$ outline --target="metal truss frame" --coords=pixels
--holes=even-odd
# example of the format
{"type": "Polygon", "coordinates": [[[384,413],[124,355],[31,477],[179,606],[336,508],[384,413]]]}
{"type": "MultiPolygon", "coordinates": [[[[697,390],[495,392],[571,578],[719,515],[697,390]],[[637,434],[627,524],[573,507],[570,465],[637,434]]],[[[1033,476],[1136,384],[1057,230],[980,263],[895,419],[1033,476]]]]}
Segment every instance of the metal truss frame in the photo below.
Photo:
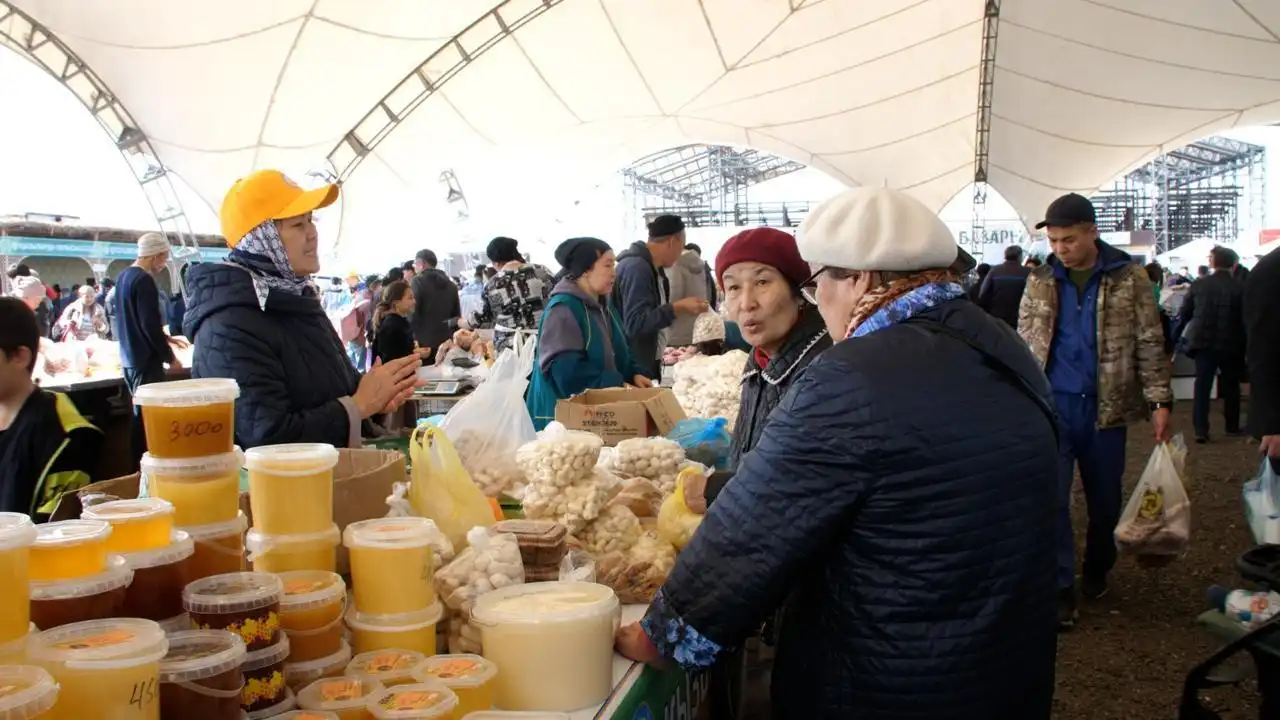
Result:
{"type": "Polygon", "coordinates": [[[198,243],[169,173],[145,134],[118,98],[81,58],[46,27],[6,0],[0,0],[0,41],[42,69],[71,92],[94,117],[121,153],[148,201],[159,227],[175,247],[171,261],[176,265],[189,258],[199,258],[198,243]]]}
{"type": "Polygon", "coordinates": [[[982,249],[980,245],[985,234],[986,208],[988,194],[989,146],[990,135],[1000,9],[1000,0],[986,0],[984,11],[983,32],[979,68],[979,76],[975,134],[971,237],[976,244],[972,250],[974,256],[980,256],[982,249]]]}

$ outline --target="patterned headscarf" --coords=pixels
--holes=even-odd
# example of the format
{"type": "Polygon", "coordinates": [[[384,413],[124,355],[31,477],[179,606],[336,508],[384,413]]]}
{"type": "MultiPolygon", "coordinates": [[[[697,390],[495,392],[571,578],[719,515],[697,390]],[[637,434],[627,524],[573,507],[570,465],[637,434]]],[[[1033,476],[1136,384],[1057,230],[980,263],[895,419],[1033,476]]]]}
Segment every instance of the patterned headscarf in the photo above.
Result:
{"type": "Polygon", "coordinates": [[[246,269],[251,274],[255,291],[260,307],[264,309],[270,292],[274,289],[298,296],[317,295],[316,289],[308,278],[298,276],[292,268],[274,220],[268,220],[255,227],[237,243],[228,256],[229,261],[246,269]]]}
{"type": "Polygon", "coordinates": [[[860,337],[905,320],[916,314],[941,303],[965,295],[957,276],[949,270],[927,270],[894,280],[887,284],[868,291],[858,302],[846,333],[846,337],[860,337]]]}

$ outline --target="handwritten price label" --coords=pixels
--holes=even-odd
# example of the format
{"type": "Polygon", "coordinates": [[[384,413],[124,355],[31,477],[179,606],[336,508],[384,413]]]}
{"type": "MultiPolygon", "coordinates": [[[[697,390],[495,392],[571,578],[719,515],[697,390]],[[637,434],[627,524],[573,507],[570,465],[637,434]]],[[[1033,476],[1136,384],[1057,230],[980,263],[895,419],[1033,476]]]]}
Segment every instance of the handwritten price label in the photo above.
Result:
{"type": "Polygon", "coordinates": [[[153,676],[142,681],[135,683],[132,688],[129,704],[137,706],[140,710],[144,709],[154,703],[157,697],[157,677],[153,676]]]}
{"type": "Polygon", "coordinates": [[[170,424],[169,441],[176,441],[183,438],[198,437],[213,433],[221,433],[224,427],[221,422],[211,421],[203,421],[192,423],[182,423],[174,421],[170,424]]]}

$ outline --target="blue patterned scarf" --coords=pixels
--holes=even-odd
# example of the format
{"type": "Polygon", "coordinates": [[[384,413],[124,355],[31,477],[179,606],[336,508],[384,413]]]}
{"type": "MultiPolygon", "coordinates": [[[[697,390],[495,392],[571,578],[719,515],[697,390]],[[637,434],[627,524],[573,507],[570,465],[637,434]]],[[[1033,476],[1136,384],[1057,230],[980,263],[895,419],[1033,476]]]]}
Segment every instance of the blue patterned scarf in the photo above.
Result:
{"type": "Polygon", "coordinates": [[[908,319],[913,316],[947,301],[960,297],[965,294],[963,289],[957,282],[931,282],[915,288],[891,300],[850,330],[846,337],[862,337],[908,319]]]}
{"type": "Polygon", "coordinates": [[[299,296],[319,296],[309,277],[299,277],[293,270],[274,221],[269,220],[257,226],[241,239],[227,257],[229,261],[244,268],[250,273],[260,307],[264,309],[271,289],[299,296]]]}

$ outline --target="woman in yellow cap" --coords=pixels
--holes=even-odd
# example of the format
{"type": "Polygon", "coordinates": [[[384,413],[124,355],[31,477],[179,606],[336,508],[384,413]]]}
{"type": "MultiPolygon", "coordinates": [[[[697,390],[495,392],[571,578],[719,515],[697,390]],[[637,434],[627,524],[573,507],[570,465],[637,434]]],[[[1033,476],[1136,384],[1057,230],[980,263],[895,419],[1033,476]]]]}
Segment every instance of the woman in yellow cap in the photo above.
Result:
{"type": "Polygon", "coordinates": [[[241,394],[236,406],[236,439],[242,447],[301,442],[327,443],[340,447],[359,447],[363,420],[398,408],[412,393],[421,359],[417,354],[376,366],[362,377],[354,369],[330,320],[323,311],[310,276],[319,270],[318,236],[311,213],[336,201],[340,189],[334,184],[306,192],[277,170],[260,170],[240,180],[228,192],[221,209],[221,225],[231,251],[224,262],[193,265],[187,277],[187,308],[184,327],[196,346],[193,377],[231,377],[239,383],[241,394]]]}

